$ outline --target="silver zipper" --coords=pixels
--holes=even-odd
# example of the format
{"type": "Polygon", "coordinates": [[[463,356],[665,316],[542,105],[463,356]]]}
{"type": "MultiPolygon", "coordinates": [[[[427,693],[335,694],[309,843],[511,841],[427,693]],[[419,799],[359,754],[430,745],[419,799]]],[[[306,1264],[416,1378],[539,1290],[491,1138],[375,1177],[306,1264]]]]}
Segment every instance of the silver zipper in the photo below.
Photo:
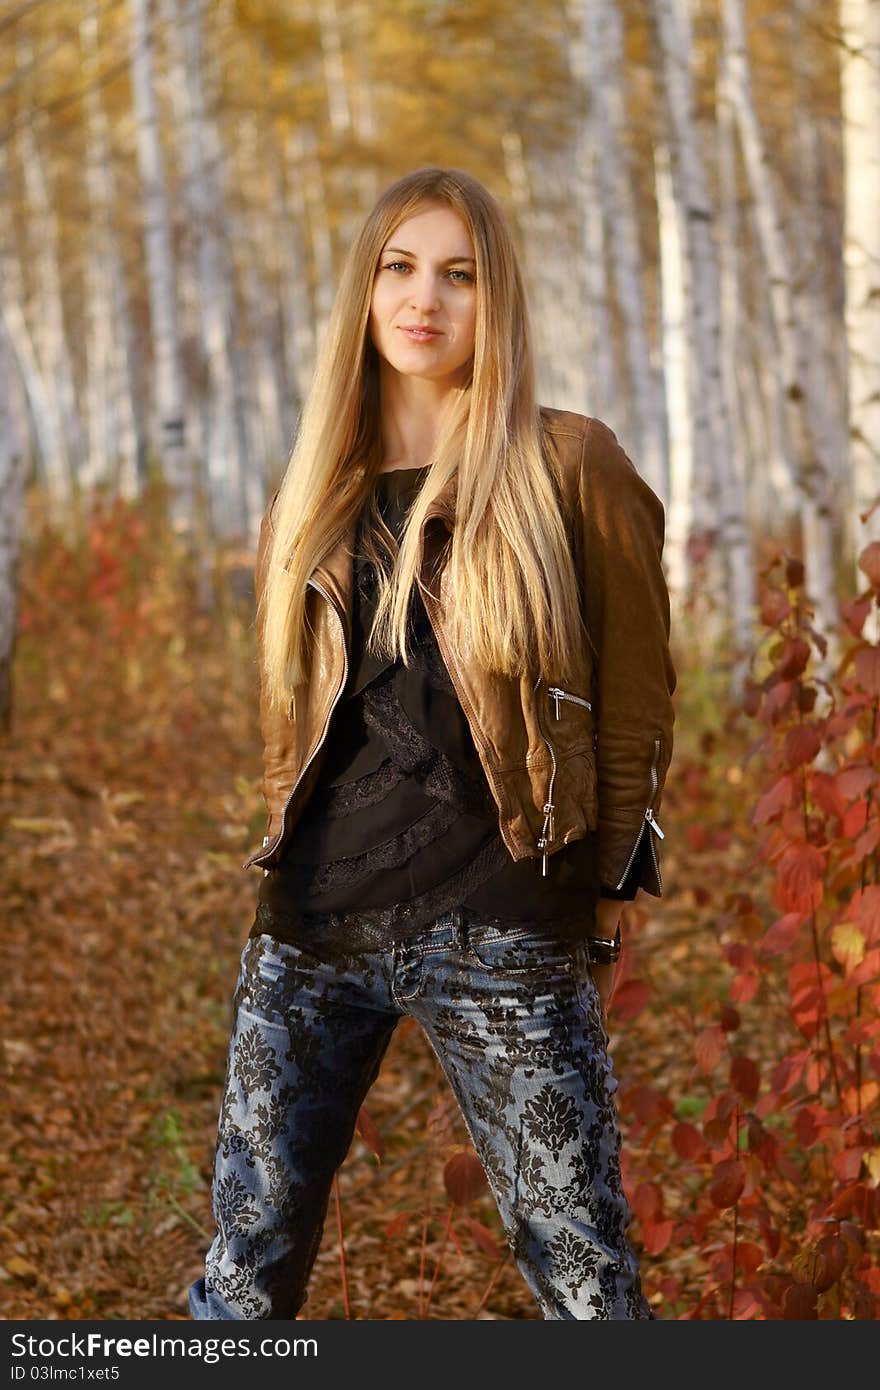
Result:
{"type": "MultiPolygon", "coordinates": [[[[552,767],[546,801],[543,807],[544,819],[541,834],[536,845],[542,853],[542,876],[547,877],[547,863],[548,857],[547,846],[554,837],[554,809],[553,794],[557,768],[557,762],[554,747],[544,732],[538,709],[538,705],[536,700],[536,716],[541,736],[550,754],[552,767]]],[[[536,691],[541,679],[540,674],[533,685],[536,691]]],[[[555,691],[548,692],[552,695],[555,691]]]]}
{"type": "Polygon", "coordinates": [[[307,760],[289,793],[282,811],[280,829],[270,849],[265,849],[269,836],[263,838],[263,850],[256,855],[249,858],[243,867],[248,867],[271,855],[283,837],[287,811],[294,795],[309,768],[326,740],[333,714],[347,682],[349,666],[344,624],[341,614],[325,589],[315,579],[309,578],[306,583],[320,593],[337,617],[342,631],[344,662],[343,677],[331,705],[320,739],[307,760]]]}
{"type": "MultiPolygon", "coordinates": [[[[661,739],[655,737],[654,744],[655,749],[654,760],[650,771],[652,787],[650,802],[644,813],[644,818],[635,842],[617,886],[617,890],[621,890],[639,847],[647,824],[661,839],[665,839],[665,834],[656,820],[653,811],[653,803],[656,798],[658,779],[657,766],[659,762],[661,739]]],[[[653,841],[649,839],[651,854],[658,881],[662,892],[662,879],[653,841]]]]}
{"type": "Polygon", "coordinates": [[[553,699],[555,704],[555,718],[558,720],[560,716],[559,709],[559,701],[563,700],[580,705],[592,711],[592,705],[590,701],[573,693],[565,691],[558,687],[548,687],[548,696],[553,699]]]}

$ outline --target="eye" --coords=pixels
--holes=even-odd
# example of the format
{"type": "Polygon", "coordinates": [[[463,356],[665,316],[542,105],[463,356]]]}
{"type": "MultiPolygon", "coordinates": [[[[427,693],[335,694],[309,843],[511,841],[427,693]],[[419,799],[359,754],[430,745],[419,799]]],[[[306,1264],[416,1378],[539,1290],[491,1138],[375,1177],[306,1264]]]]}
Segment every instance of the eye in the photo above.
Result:
{"type": "MultiPolygon", "coordinates": [[[[453,268],[447,273],[453,276],[462,276],[465,282],[473,282],[473,277],[468,273],[462,270],[453,268]]],[[[410,269],[409,264],[404,262],[393,262],[381,267],[386,270],[395,270],[399,268],[410,269]]],[[[461,283],[461,281],[456,281],[456,283],[461,283]]]]}

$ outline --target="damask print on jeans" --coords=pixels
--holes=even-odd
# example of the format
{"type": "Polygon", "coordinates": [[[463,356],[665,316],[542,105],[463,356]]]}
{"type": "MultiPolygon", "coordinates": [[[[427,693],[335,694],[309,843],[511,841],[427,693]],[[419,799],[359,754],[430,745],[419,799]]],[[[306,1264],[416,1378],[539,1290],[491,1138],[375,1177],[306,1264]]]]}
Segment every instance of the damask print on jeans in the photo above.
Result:
{"type": "Polygon", "coordinates": [[[621,1184],[614,1078],[596,992],[581,944],[559,939],[545,929],[504,931],[487,924],[463,925],[461,912],[445,913],[414,938],[346,963],[325,961],[308,950],[263,934],[246,941],[234,997],[235,1014],[216,1146],[213,1201],[217,1232],[207,1255],[205,1275],[188,1292],[193,1318],[262,1319],[295,1317],[307,1300],[307,1282],[318,1250],[334,1173],[349,1149],[359,1108],[371,1088],[398,1020],[408,1013],[419,1021],[449,1080],[488,1178],[517,1264],[546,1319],[635,1319],[652,1317],[641,1292],[636,1259],[625,1237],[630,1215],[621,1184]]]}

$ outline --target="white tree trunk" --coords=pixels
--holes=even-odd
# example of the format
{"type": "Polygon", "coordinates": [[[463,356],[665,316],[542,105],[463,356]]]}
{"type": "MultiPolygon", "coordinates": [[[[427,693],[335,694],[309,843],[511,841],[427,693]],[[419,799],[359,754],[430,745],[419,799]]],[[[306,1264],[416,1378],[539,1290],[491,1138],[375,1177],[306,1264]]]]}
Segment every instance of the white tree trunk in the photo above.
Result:
{"type": "Polygon", "coordinates": [[[217,105],[206,97],[206,86],[210,87],[204,41],[204,0],[161,0],[180,142],[189,238],[196,267],[198,330],[210,383],[208,399],[204,399],[203,454],[212,533],[226,537],[247,535],[250,529],[249,481],[249,448],[246,417],[248,365],[236,359],[237,317],[233,257],[224,179],[225,155],[212,113],[217,105]]]}
{"type": "Polygon", "coordinates": [[[577,0],[581,19],[591,120],[598,159],[597,178],[605,220],[614,230],[610,248],[616,298],[622,322],[623,343],[633,406],[632,426],[624,416],[618,427],[622,442],[639,461],[639,469],[660,497],[667,497],[668,471],[662,387],[652,362],[646,311],[638,210],[631,168],[631,141],[627,111],[623,54],[623,30],[616,0],[577,0]]]}
{"type": "MultiPolygon", "coordinates": [[[[841,0],[840,14],[843,39],[841,50],[841,87],[844,130],[845,207],[846,334],[848,351],[849,431],[856,513],[853,528],[856,556],[869,541],[880,540],[880,506],[863,521],[880,492],[880,0],[841,0]]],[[[870,639],[880,641],[880,619],[874,609],[870,639]]],[[[861,590],[864,586],[864,576],[857,571],[853,580],[861,590]]]]}
{"type": "Polygon", "coordinates": [[[80,21],[79,32],[83,60],[86,155],[85,175],[92,224],[86,260],[86,385],[88,455],[82,480],[88,485],[105,478],[125,496],[133,497],[138,489],[137,461],[141,440],[132,355],[130,300],[115,225],[116,190],[109,126],[98,79],[100,71],[98,13],[89,11],[80,21]]]}
{"type": "Polygon", "coordinates": [[[560,176],[571,161],[567,153],[555,158],[544,155],[540,161],[528,161],[519,133],[508,129],[501,138],[505,169],[520,230],[534,342],[536,393],[540,402],[565,409],[582,410],[586,398],[583,366],[584,338],[577,315],[559,313],[559,305],[570,291],[567,272],[571,261],[565,250],[570,233],[566,223],[567,198],[563,196],[566,181],[560,176]]]}
{"type": "MultiPolygon", "coordinates": [[[[579,124],[574,145],[569,188],[580,232],[575,252],[582,279],[581,300],[583,305],[580,354],[585,374],[585,411],[610,422],[623,420],[628,415],[626,386],[616,368],[615,351],[614,317],[610,294],[610,252],[606,211],[603,200],[599,152],[604,135],[598,123],[596,106],[588,100],[584,118],[579,124]]],[[[568,0],[569,26],[567,54],[570,71],[586,93],[590,83],[584,31],[580,16],[580,0],[568,0]]]]}
{"type": "Polygon", "coordinates": [[[36,445],[36,463],[48,494],[48,512],[53,523],[64,525],[71,519],[74,480],[56,395],[47,391],[28,322],[24,313],[25,293],[13,222],[7,145],[0,140],[0,333],[5,329],[7,341],[6,360],[8,371],[13,363],[23,384],[36,445]]]}
{"type": "Polygon", "coordinates": [[[757,116],[752,93],[743,0],[721,0],[729,91],[736,119],[746,171],[755,202],[755,217],[768,279],[768,289],[777,343],[776,370],[795,467],[794,480],[802,495],[803,551],[807,574],[807,588],[815,604],[818,625],[829,641],[828,659],[834,661],[838,612],[835,589],[832,492],[830,471],[819,449],[809,403],[809,350],[805,331],[801,330],[796,304],[794,251],[787,236],[782,207],[771,172],[769,154],[757,116]]]}
{"type": "Polygon", "coordinates": [[[727,569],[727,601],[734,652],[733,688],[740,689],[752,648],[755,611],[755,585],[744,483],[737,465],[730,425],[730,403],[724,394],[720,313],[720,278],[712,226],[715,221],[702,154],[696,134],[691,76],[690,22],[683,0],[651,0],[651,11],[669,130],[671,174],[687,259],[688,329],[691,335],[691,411],[697,435],[699,415],[705,411],[703,430],[711,443],[717,490],[717,527],[727,569]]]}
{"type": "Polygon", "coordinates": [[[669,483],[664,558],[670,592],[682,602],[688,589],[688,545],[693,522],[693,439],[689,398],[687,312],[684,256],[671,180],[668,149],[661,141],[655,145],[655,177],[659,248],[661,340],[669,429],[669,483]]]}
{"type": "MultiPolygon", "coordinates": [[[[65,439],[65,449],[74,478],[78,482],[85,451],[77,398],[73,363],[65,319],[61,277],[58,221],[50,189],[43,151],[51,146],[45,112],[35,110],[19,127],[18,150],[28,205],[27,228],[27,264],[31,282],[29,318],[34,348],[44,382],[45,393],[55,417],[54,428],[65,439]]],[[[26,65],[31,55],[29,42],[22,39],[19,44],[20,61],[26,65]]]]}
{"type": "Polygon", "coordinates": [[[755,596],[752,549],[743,479],[736,472],[730,424],[730,405],[725,394],[721,360],[719,269],[713,234],[714,220],[702,155],[696,136],[691,72],[692,57],[688,17],[684,0],[652,0],[651,9],[654,22],[668,123],[673,191],[679,211],[688,266],[689,324],[693,338],[689,355],[693,380],[692,402],[705,401],[712,443],[712,461],[717,491],[718,535],[727,570],[723,607],[729,611],[731,640],[734,649],[731,679],[734,696],[740,694],[754,640],[755,596]]]}
{"type": "Polygon", "coordinates": [[[194,532],[197,524],[197,501],[193,461],[187,446],[186,421],[186,398],[178,322],[173,247],[164,158],[161,142],[154,65],[154,38],[150,22],[150,0],[129,0],[131,18],[130,61],[138,160],[141,183],[146,269],[150,308],[155,381],[155,403],[159,427],[159,451],[171,492],[171,514],[175,525],[179,530],[194,532]]]}

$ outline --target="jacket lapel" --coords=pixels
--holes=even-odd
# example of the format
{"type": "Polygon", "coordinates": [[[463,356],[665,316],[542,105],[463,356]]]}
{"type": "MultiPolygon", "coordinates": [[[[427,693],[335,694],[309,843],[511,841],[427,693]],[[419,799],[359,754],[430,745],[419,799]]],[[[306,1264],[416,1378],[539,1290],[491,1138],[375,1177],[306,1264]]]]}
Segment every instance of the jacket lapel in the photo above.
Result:
{"type": "MultiPolygon", "coordinates": [[[[357,522],[355,517],[334,546],[315,568],[310,580],[324,589],[341,614],[345,625],[347,642],[350,647],[351,635],[354,557],[354,545],[357,522]]],[[[434,522],[442,522],[448,534],[454,528],[457,478],[454,474],[430,508],[424,523],[422,537],[422,577],[431,573],[440,548],[436,545],[438,528],[434,522]]]]}

